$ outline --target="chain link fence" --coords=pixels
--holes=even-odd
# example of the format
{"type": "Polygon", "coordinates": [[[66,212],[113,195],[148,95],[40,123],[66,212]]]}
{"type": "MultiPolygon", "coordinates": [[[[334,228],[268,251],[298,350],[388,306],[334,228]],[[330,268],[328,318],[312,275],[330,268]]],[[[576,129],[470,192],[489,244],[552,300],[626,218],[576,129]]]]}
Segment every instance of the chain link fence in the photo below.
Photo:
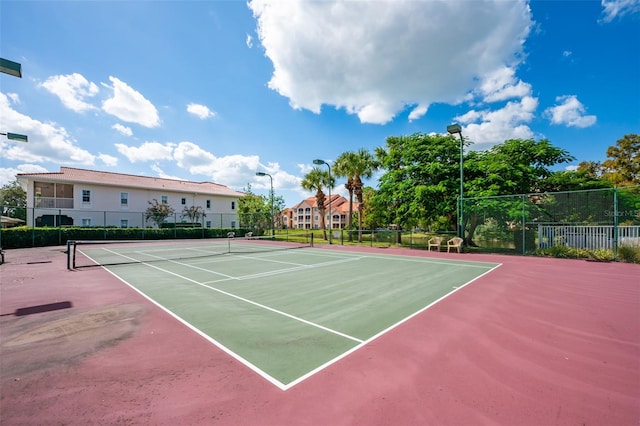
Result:
{"type": "Polygon", "coordinates": [[[592,250],[607,249],[616,251],[622,245],[640,245],[640,186],[631,187],[551,193],[534,193],[509,196],[468,198],[463,199],[463,211],[465,236],[469,245],[497,251],[513,252],[519,254],[526,254],[537,249],[561,245],[575,248],[592,250]]]}

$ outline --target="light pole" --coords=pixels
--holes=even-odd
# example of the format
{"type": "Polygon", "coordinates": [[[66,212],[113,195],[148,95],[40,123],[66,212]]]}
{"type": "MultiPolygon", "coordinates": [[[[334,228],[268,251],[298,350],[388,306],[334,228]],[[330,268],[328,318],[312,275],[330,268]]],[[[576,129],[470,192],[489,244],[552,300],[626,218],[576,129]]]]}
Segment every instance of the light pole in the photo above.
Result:
{"type": "Polygon", "coordinates": [[[457,133],[460,138],[460,185],[458,213],[458,236],[464,239],[464,218],[463,207],[464,209],[463,201],[464,197],[463,182],[464,176],[463,167],[464,163],[463,156],[463,141],[462,130],[460,125],[458,123],[447,126],[447,132],[453,135],[457,133]]]}
{"type": "Polygon", "coordinates": [[[273,179],[271,175],[267,173],[263,172],[256,172],[256,176],[268,176],[270,179],[270,202],[271,222],[271,226],[272,236],[275,236],[274,221],[273,189],[273,179]]]}
{"type": "Polygon", "coordinates": [[[331,168],[329,164],[323,160],[319,159],[315,159],[312,164],[319,165],[325,164],[328,168],[329,177],[328,181],[329,203],[329,244],[332,244],[332,220],[331,197],[331,168]]]}

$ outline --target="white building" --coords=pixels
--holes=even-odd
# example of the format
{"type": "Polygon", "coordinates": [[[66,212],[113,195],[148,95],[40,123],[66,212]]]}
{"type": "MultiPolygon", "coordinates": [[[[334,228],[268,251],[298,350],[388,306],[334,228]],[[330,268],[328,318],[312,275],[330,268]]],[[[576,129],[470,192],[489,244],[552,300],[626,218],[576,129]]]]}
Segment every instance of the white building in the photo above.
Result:
{"type": "Polygon", "coordinates": [[[205,227],[220,228],[238,228],[238,217],[237,213],[238,201],[244,194],[222,185],[210,182],[194,182],[80,169],[61,166],[60,172],[36,173],[22,173],[17,175],[18,180],[27,193],[27,226],[54,226],[63,225],[86,226],[144,227],[154,226],[152,222],[147,222],[144,214],[153,200],[171,206],[175,212],[165,222],[190,222],[190,218],[182,216],[184,208],[201,207],[205,217],[199,220],[205,227]]]}

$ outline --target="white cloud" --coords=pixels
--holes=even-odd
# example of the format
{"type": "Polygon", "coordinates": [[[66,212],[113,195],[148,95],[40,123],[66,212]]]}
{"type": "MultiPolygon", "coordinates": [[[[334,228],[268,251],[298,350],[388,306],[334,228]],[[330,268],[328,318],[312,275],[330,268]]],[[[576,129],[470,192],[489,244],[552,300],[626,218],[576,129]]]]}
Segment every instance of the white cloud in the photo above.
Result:
{"type": "Polygon", "coordinates": [[[418,119],[426,114],[426,113],[428,109],[428,105],[417,105],[410,113],[408,118],[410,122],[411,121],[418,119]]]}
{"type": "Polygon", "coordinates": [[[47,169],[41,166],[33,164],[22,164],[12,168],[0,168],[0,186],[8,184],[15,180],[18,173],[43,173],[48,171],[47,169]]]}
{"type": "Polygon", "coordinates": [[[247,34],[246,39],[246,44],[248,48],[252,48],[253,46],[253,39],[251,35],[247,34]]]}
{"type": "Polygon", "coordinates": [[[132,136],[133,133],[131,128],[126,126],[124,126],[118,123],[115,124],[111,127],[123,135],[128,136],[132,136]]]}
{"type": "Polygon", "coordinates": [[[549,118],[552,124],[561,125],[565,125],[569,127],[575,127],[582,128],[589,127],[595,124],[597,120],[596,115],[586,115],[586,109],[583,104],[579,101],[575,95],[557,96],[556,101],[559,105],[546,109],[544,115],[549,118]]]}
{"type": "Polygon", "coordinates": [[[41,86],[51,93],[59,97],[64,106],[76,112],[82,112],[97,109],[95,106],[85,101],[86,98],[95,96],[99,91],[98,86],[94,83],[88,81],[83,75],[74,72],[73,74],[52,76],[47,79],[41,86]]]}
{"type": "Polygon", "coordinates": [[[61,164],[69,164],[90,166],[94,164],[95,156],[89,152],[77,146],[76,142],[72,139],[65,129],[52,122],[43,122],[36,120],[13,109],[10,104],[8,96],[0,92],[0,128],[9,129],[13,132],[27,135],[29,139],[28,143],[8,141],[4,138],[0,138],[0,158],[33,163],[51,162],[61,164]]]}
{"type": "Polygon", "coordinates": [[[107,166],[113,167],[117,166],[119,160],[115,157],[107,154],[98,153],[98,158],[101,162],[107,166]]]}
{"type": "Polygon", "coordinates": [[[515,70],[511,67],[501,67],[485,76],[484,80],[482,81],[478,90],[479,94],[483,97],[485,102],[493,102],[502,101],[515,98],[522,98],[531,94],[532,90],[531,85],[523,82],[515,77],[515,70]]]}
{"type": "Polygon", "coordinates": [[[463,135],[476,144],[493,144],[502,142],[508,139],[527,139],[535,137],[533,133],[527,124],[534,118],[534,113],[538,105],[538,99],[527,96],[520,100],[508,102],[504,107],[493,111],[489,110],[480,111],[472,110],[461,116],[456,117],[455,120],[463,124],[467,124],[463,130],[463,135]]]}
{"type": "Polygon", "coordinates": [[[293,108],[320,112],[322,105],[333,105],[359,117],[362,122],[386,123],[408,106],[420,105],[412,111],[410,119],[415,119],[426,112],[430,104],[438,102],[456,103],[485,76],[507,65],[514,68],[522,58],[523,41],[532,27],[531,13],[525,0],[504,2],[499,0],[456,2],[441,2],[406,0],[365,2],[317,1],[252,0],[249,5],[258,22],[257,32],[266,54],[273,64],[274,72],[269,82],[269,87],[288,99],[293,108]]]}
{"type": "Polygon", "coordinates": [[[175,144],[171,143],[162,144],[158,142],[145,142],[138,147],[123,145],[125,144],[114,144],[119,153],[126,157],[131,163],[162,160],[169,160],[173,159],[173,151],[175,147],[175,144]]]}
{"type": "Polygon", "coordinates": [[[617,17],[622,17],[626,15],[634,14],[640,12],[640,0],[602,0],[601,4],[603,8],[601,22],[608,23],[612,22],[617,17]]]}
{"type": "MultiPolygon", "coordinates": [[[[263,171],[271,175],[273,179],[274,192],[277,190],[299,190],[302,178],[293,175],[281,169],[279,163],[270,162],[266,165],[260,164],[255,171],[263,171]]],[[[263,177],[255,176],[255,181],[252,185],[254,188],[269,191],[271,184],[269,177],[263,177]]]]}
{"type": "MultiPolygon", "coordinates": [[[[128,85],[117,78],[110,76],[109,79],[112,82],[113,96],[102,103],[102,109],[107,113],[112,115],[123,121],[138,124],[150,128],[156,127],[160,125],[160,121],[157,110],[153,104],[140,93],[128,85]]],[[[111,87],[106,84],[101,83],[106,87],[111,87]]]]}
{"type": "Polygon", "coordinates": [[[184,181],[185,179],[165,173],[163,169],[162,170],[158,164],[152,164],[151,169],[156,173],[158,177],[168,179],[178,180],[182,180],[184,181]]]}
{"type": "Polygon", "coordinates": [[[193,103],[192,103],[187,106],[187,111],[192,114],[203,120],[211,117],[215,117],[216,113],[210,110],[207,106],[193,103]]]}
{"type": "Polygon", "coordinates": [[[11,102],[11,103],[16,104],[20,104],[20,99],[18,94],[16,93],[7,93],[6,95],[11,102]]]}

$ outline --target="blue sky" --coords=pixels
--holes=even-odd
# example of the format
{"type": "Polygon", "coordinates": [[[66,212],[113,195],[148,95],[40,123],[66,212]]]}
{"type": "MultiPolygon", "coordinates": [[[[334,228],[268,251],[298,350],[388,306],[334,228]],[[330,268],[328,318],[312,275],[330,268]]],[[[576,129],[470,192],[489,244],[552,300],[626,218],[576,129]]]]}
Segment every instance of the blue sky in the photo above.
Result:
{"type": "MultiPolygon", "coordinates": [[[[458,121],[475,149],[484,149],[510,138],[546,139],[577,157],[570,167],[584,160],[604,161],[607,148],[628,133],[640,134],[640,0],[594,1],[434,1],[430,0],[312,1],[266,0],[236,1],[0,1],[0,56],[22,64],[23,79],[0,74],[0,131],[28,134],[28,144],[0,139],[0,185],[12,181],[19,172],[57,171],[63,166],[199,181],[213,181],[240,190],[250,185],[254,193],[268,195],[269,177],[255,177],[257,170],[272,174],[275,193],[284,197],[288,207],[313,194],[301,190],[300,181],[317,157],[330,163],[345,151],[385,146],[386,137],[416,133],[444,133],[447,125],[458,121]]],[[[335,191],[345,193],[341,184],[335,191]]]]}

